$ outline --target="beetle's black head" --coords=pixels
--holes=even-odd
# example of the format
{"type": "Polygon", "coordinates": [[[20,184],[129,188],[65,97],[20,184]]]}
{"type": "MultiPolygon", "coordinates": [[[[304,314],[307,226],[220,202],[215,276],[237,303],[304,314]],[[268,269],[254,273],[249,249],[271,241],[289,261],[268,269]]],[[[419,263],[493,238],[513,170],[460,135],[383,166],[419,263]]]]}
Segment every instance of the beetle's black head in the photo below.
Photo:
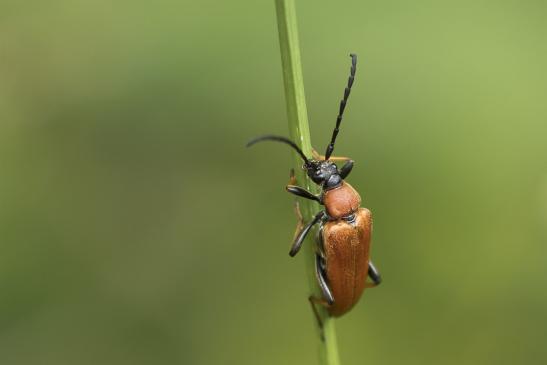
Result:
{"type": "Polygon", "coordinates": [[[336,164],[330,161],[323,161],[309,160],[304,163],[303,167],[312,181],[321,186],[325,189],[331,189],[337,187],[342,183],[342,179],[337,168],[336,164]]]}
{"type": "Polygon", "coordinates": [[[312,181],[326,189],[331,189],[340,186],[343,180],[335,163],[328,160],[316,160],[308,159],[297,145],[293,142],[285,137],[272,135],[263,135],[265,136],[260,136],[253,139],[247,144],[248,147],[253,145],[258,142],[267,140],[281,142],[289,145],[300,155],[304,162],[303,167],[307,174],[312,180],[312,181]]]}

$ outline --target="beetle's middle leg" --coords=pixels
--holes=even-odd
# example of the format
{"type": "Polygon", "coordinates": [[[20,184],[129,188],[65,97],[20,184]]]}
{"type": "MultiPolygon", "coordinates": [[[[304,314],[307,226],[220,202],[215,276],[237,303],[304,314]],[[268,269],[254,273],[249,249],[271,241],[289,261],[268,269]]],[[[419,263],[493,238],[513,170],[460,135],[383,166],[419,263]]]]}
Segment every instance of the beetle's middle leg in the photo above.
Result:
{"type": "Polygon", "coordinates": [[[304,226],[304,220],[300,210],[299,204],[298,200],[295,199],[294,206],[295,214],[297,218],[297,225],[294,234],[293,239],[293,243],[297,238],[298,234],[299,234],[304,226]]]}
{"type": "Polygon", "coordinates": [[[324,217],[326,213],[323,211],[319,211],[314,217],[311,221],[304,226],[296,236],[296,237],[289,253],[290,256],[292,257],[296,255],[300,249],[305,239],[313,226],[321,221],[324,217]]]}
{"type": "MultiPolygon", "coordinates": [[[[297,199],[295,199],[294,202],[294,206],[295,214],[297,218],[297,224],[295,232],[293,238],[293,243],[295,239],[296,240],[298,234],[302,229],[304,226],[304,220],[300,210],[299,203],[297,199]]],[[[294,169],[291,168],[290,171],[288,186],[291,186],[296,184],[296,178],[295,176],[294,169]]]]}

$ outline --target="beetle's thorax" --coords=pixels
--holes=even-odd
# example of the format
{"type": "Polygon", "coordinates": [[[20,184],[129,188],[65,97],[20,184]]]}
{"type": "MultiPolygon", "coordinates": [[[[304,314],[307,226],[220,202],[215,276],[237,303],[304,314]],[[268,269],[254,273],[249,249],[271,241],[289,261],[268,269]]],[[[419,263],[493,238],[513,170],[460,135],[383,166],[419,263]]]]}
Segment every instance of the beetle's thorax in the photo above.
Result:
{"type": "Polygon", "coordinates": [[[339,219],[351,216],[359,209],[361,201],[360,195],[357,192],[349,183],[343,181],[340,186],[323,192],[323,202],[327,213],[331,219],[339,219]]]}

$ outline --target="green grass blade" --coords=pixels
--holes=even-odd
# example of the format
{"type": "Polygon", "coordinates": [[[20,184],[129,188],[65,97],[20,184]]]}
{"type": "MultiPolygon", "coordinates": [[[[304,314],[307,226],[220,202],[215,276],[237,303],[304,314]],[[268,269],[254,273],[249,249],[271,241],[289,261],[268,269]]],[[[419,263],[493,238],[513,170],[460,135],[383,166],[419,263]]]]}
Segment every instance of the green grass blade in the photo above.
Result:
{"type": "MultiPolygon", "coordinates": [[[[300,146],[306,156],[311,156],[312,147],[309,129],[305,97],[300,53],[298,37],[295,4],[294,0],[275,0],[276,7],[285,93],[290,138],[300,146]]],[[[339,359],[334,319],[330,318],[324,309],[320,309],[320,315],[324,324],[324,339],[322,339],[320,327],[316,327],[319,346],[319,357],[321,365],[340,365],[339,359]]],[[[313,238],[316,232],[312,232],[308,237],[300,254],[306,256],[307,270],[310,286],[310,293],[318,297],[319,291],[314,273],[314,245],[313,238]]],[[[300,167],[302,166],[302,161],[297,152],[293,153],[296,176],[298,184],[305,187],[313,192],[318,192],[317,187],[311,183],[300,167]]],[[[309,200],[299,199],[300,207],[305,221],[309,221],[321,208],[318,204],[309,200]]]]}

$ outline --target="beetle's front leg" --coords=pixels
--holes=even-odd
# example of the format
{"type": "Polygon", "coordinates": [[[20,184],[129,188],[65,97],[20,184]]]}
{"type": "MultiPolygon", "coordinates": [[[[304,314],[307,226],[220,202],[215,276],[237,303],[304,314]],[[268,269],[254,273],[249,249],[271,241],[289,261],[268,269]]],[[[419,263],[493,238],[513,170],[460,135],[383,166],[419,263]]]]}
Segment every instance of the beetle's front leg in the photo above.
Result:
{"type": "Polygon", "coordinates": [[[308,199],[313,200],[321,204],[322,204],[321,198],[320,197],[315,195],[303,188],[298,186],[292,185],[287,185],[286,188],[287,191],[295,195],[308,199]]]}
{"type": "MultiPolygon", "coordinates": [[[[313,147],[312,150],[312,157],[316,160],[322,161],[325,160],[325,156],[324,155],[320,155],[313,147]]],[[[349,161],[350,159],[349,157],[341,156],[332,156],[328,159],[331,161],[349,161]]]]}
{"type": "Polygon", "coordinates": [[[286,186],[286,190],[291,193],[298,196],[308,199],[316,201],[321,204],[322,204],[321,199],[320,197],[315,195],[303,188],[295,185],[296,183],[296,179],[294,173],[294,169],[291,169],[290,172],[289,184],[286,186]]]}
{"type": "Polygon", "coordinates": [[[354,165],[354,161],[352,160],[348,160],[340,169],[340,176],[343,180],[344,179],[348,176],[352,169],[354,165]]]}
{"type": "Polygon", "coordinates": [[[381,284],[382,280],[381,276],[379,272],[373,263],[369,259],[368,275],[371,279],[373,283],[367,283],[366,286],[368,288],[375,287],[381,284]]]}

